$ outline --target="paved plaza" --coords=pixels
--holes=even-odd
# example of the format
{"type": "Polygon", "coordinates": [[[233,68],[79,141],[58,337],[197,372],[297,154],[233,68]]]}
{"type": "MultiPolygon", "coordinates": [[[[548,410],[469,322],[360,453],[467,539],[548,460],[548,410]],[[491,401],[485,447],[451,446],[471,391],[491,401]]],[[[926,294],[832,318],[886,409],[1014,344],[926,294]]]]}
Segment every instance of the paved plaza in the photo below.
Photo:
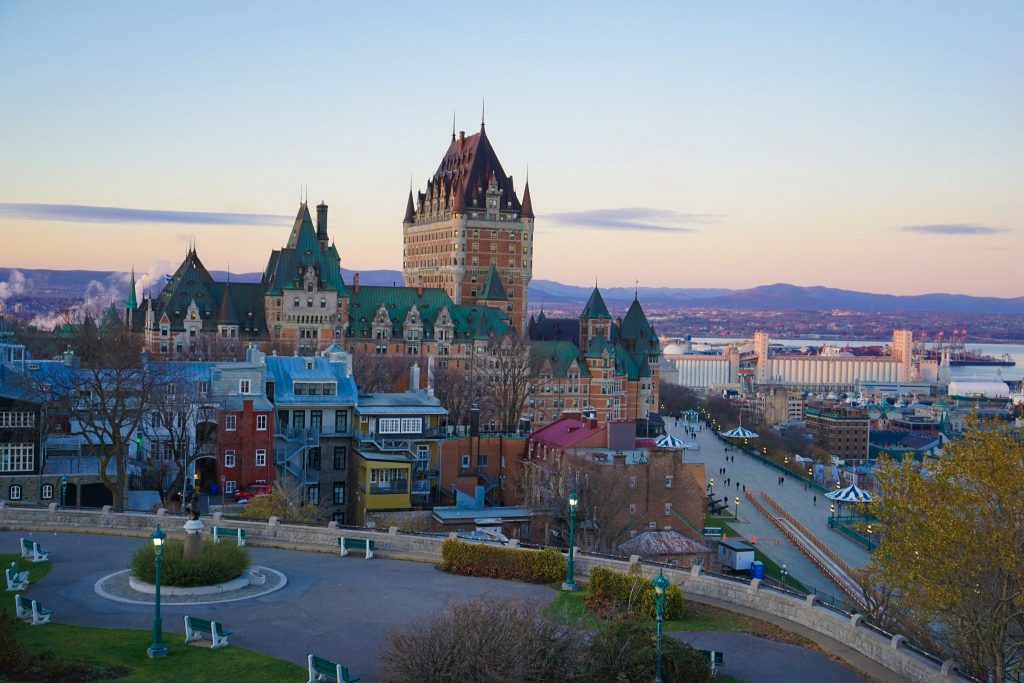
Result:
{"type": "MultiPolygon", "coordinates": [[[[448,604],[478,597],[485,599],[512,598],[543,606],[556,595],[550,588],[523,583],[449,575],[426,563],[381,559],[366,560],[359,557],[253,547],[250,554],[254,563],[284,572],[288,585],[274,593],[243,601],[187,606],[166,606],[163,611],[165,631],[183,634],[182,616],[188,614],[221,621],[234,632],[231,643],[303,665],[308,652],[314,652],[345,663],[366,682],[377,679],[377,655],[390,629],[429,616],[448,604]]],[[[95,534],[0,532],[0,547],[15,552],[21,535],[38,540],[51,551],[52,570],[39,585],[30,587],[29,594],[54,610],[54,622],[91,626],[148,629],[151,625],[152,607],[107,600],[93,590],[97,581],[126,568],[131,553],[147,540],[95,534]]],[[[714,647],[725,651],[730,674],[752,682],[779,683],[807,678],[794,673],[814,671],[814,677],[844,683],[865,680],[857,674],[813,651],[738,633],[684,633],[677,636],[702,648],[714,647]]]]}
{"type": "MultiPolygon", "coordinates": [[[[739,521],[729,523],[746,538],[756,536],[759,549],[779,564],[785,564],[791,575],[808,586],[842,598],[841,593],[796,546],[789,541],[776,526],[750,504],[743,492],[743,486],[754,492],[763,490],[814,534],[827,543],[841,558],[854,567],[864,567],[868,561],[867,551],[846,537],[828,528],[829,501],[820,490],[806,490],[800,481],[787,476],[783,485],[778,484],[779,471],[737,449],[725,452],[726,445],[706,426],[693,438],[686,435],[684,429],[697,425],[684,422],[676,423],[670,420],[668,426],[669,433],[683,440],[696,441],[701,449],[684,451],[684,461],[705,463],[706,480],[714,479],[716,499],[728,495],[729,507],[726,516],[732,517],[735,511],[734,498],[740,496],[739,521]],[[735,457],[735,462],[727,461],[726,456],[735,457]],[[731,479],[729,487],[724,484],[725,478],[731,479]],[[725,475],[718,473],[724,466],[725,475]]],[[[751,439],[752,446],[756,445],[756,439],[751,439]]]]}

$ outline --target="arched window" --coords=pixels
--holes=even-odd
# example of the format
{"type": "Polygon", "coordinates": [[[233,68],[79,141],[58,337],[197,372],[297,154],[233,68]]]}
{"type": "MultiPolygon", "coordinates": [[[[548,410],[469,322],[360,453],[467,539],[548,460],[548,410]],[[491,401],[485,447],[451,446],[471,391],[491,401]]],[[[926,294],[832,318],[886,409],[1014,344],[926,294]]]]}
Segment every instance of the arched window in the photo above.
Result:
{"type": "Polygon", "coordinates": [[[320,303],[320,307],[322,308],[326,308],[326,298],[322,297],[321,296],[320,303]]]}
{"type": "Polygon", "coordinates": [[[297,307],[300,305],[300,301],[299,297],[295,296],[293,300],[293,304],[296,308],[297,307]]]}
{"type": "Polygon", "coordinates": [[[308,297],[307,300],[307,306],[308,308],[312,308],[313,306],[313,299],[312,297],[308,297]]]}
{"type": "Polygon", "coordinates": [[[19,485],[11,485],[9,491],[9,499],[13,501],[17,500],[21,500],[22,496],[22,487],[19,485]]]}
{"type": "Polygon", "coordinates": [[[41,488],[41,499],[46,500],[52,500],[54,493],[54,486],[51,484],[44,484],[41,488]]]}

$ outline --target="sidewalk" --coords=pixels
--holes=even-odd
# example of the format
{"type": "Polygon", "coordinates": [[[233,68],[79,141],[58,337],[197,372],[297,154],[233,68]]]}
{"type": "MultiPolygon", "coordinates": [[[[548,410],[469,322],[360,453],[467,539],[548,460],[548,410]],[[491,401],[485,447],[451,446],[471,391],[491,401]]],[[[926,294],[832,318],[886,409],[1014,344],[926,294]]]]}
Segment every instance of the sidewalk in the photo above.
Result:
{"type": "Polygon", "coordinates": [[[828,580],[807,557],[786,538],[781,531],[750,504],[743,493],[743,486],[756,493],[763,490],[819,538],[826,543],[845,561],[853,567],[864,567],[868,560],[868,551],[828,527],[829,502],[819,490],[805,490],[802,482],[786,476],[782,485],[778,483],[780,473],[775,469],[751,457],[739,449],[731,449],[728,456],[736,462],[726,461],[725,444],[705,426],[692,438],[683,429],[697,425],[670,421],[667,427],[670,434],[683,440],[697,441],[701,450],[684,452],[684,459],[689,462],[704,462],[707,481],[715,480],[714,492],[717,499],[728,495],[729,505],[725,517],[735,514],[735,497],[740,497],[739,522],[729,523],[746,538],[756,535],[758,548],[780,565],[785,564],[791,575],[806,586],[842,598],[842,592],[828,580]],[[724,486],[727,478],[731,480],[729,486],[724,486]],[[719,472],[725,467],[725,475],[719,472]]]}

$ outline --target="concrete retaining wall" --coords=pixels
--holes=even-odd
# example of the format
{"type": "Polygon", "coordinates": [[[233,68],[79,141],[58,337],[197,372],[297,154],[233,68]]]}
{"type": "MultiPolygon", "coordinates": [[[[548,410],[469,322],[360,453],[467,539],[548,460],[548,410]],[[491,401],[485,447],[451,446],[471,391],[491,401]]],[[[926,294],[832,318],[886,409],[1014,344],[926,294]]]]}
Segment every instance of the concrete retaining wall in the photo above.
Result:
{"type": "MultiPolygon", "coordinates": [[[[760,586],[760,581],[741,582],[705,575],[696,567],[691,570],[664,569],[666,576],[687,594],[738,605],[792,621],[835,639],[911,681],[932,682],[962,680],[950,661],[941,666],[907,648],[902,637],[892,637],[865,626],[860,615],[846,616],[816,603],[812,595],[804,599],[760,586]]],[[[208,529],[214,525],[245,529],[247,545],[325,552],[338,552],[338,537],[373,539],[376,556],[438,563],[441,559],[441,539],[435,536],[399,533],[395,527],[387,532],[364,529],[340,528],[332,521],[326,528],[279,524],[274,517],[267,523],[221,519],[216,512],[213,520],[205,520],[208,529]]],[[[62,510],[55,504],[47,508],[14,508],[0,501],[0,528],[14,530],[65,531],[148,537],[158,522],[170,537],[184,537],[184,517],[166,515],[161,509],[157,514],[115,513],[106,508],[102,511],[62,510]]],[[[585,576],[594,566],[603,566],[618,572],[627,572],[630,563],[620,560],[577,554],[575,564],[578,573],[585,576]]],[[[645,576],[653,577],[658,568],[646,564],[641,568],[645,576]]]]}

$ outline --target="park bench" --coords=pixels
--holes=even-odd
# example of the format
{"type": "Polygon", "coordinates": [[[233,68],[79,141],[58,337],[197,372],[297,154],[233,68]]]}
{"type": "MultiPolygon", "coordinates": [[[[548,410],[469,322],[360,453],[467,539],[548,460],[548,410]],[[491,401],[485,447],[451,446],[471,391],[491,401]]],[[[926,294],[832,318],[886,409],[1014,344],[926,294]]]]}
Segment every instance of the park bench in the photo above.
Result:
{"type": "Polygon", "coordinates": [[[211,649],[214,649],[228,646],[228,638],[233,632],[225,629],[221,623],[190,616],[185,616],[184,618],[186,637],[184,642],[188,643],[202,639],[205,635],[209,635],[211,642],[211,649]]]}
{"type": "Polygon", "coordinates": [[[211,530],[214,542],[218,544],[221,538],[232,538],[236,539],[238,547],[245,546],[246,538],[245,530],[241,529],[220,527],[214,526],[211,530]]]}
{"type": "Polygon", "coordinates": [[[719,651],[700,650],[700,654],[704,657],[708,659],[711,665],[712,673],[714,675],[719,667],[724,667],[724,656],[723,652],[719,651]]]}
{"type": "Polygon", "coordinates": [[[309,683],[313,683],[324,680],[328,678],[333,679],[339,683],[349,683],[360,680],[359,677],[350,674],[347,667],[313,654],[308,654],[308,661],[309,683]]]}
{"type": "Polygon", "coordinates": [[[31,558],[33,562],[40,562],[48,560],[48,550],[43,549],[39,543],[25,538],[21,538],[21,555],[23,559],[27,559],[31,558]]]}
{"type": "Polygon", "coordinates": [[[372,559],[374,556],[374,541],[369,539],[339,537],[338,543],[341,556],[347,556],[350,550],[356,550],[365,551],[365,559],[372,559]]]}
{"type": "Polygon", "coordinates": [[[18,619],[28,620],[31,619],[31,625],[41,625],[49,622],[53,611],[45,608],[38,601],[23,595],[16,595],[15,599],[16,615],[18,619]]]}
{"type": "Polygon", "coordinates": [[[12,562],[10,567],[5,570],[5,575],[7,587],[7,592],[24,590],[29,585],[29,571],[20,571],[16,562],[12,562]]]}

